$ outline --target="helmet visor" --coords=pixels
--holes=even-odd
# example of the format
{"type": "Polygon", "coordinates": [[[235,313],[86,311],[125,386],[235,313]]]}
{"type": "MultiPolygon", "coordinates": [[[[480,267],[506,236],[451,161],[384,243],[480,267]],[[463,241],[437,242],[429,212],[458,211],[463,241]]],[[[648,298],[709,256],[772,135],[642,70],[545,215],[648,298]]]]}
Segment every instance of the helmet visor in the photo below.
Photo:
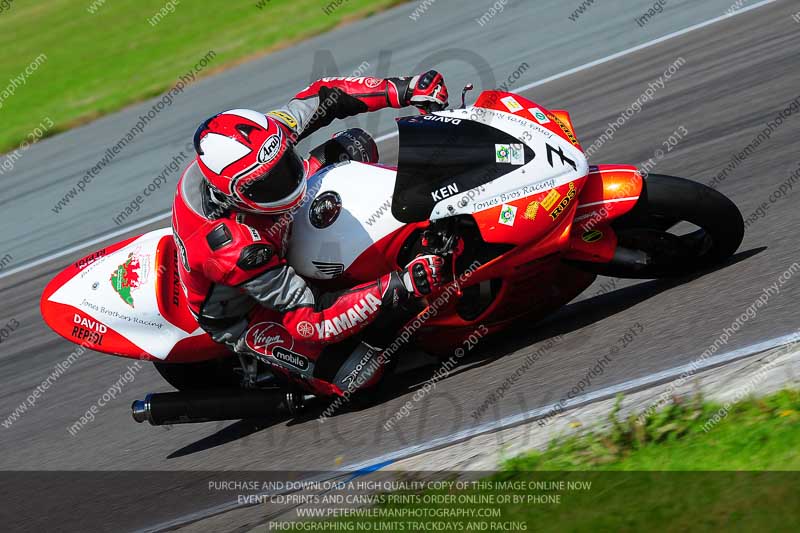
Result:
{"type": "Polygon", "coordinates": [[[249,181],[241,187],[242,194],[246,199],[258,204],[269,204],[278,202],[292,195],[298,188],[302,182],[304,176],[303,163],[293,148],[289,148],[271,169],[259,177],[249,181]]]}

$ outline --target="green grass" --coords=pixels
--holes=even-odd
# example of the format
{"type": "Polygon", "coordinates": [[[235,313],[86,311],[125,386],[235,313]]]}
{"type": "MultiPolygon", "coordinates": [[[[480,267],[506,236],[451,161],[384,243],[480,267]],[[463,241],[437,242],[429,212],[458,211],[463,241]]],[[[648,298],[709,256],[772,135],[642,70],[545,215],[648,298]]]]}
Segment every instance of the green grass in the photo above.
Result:
{"type": "Polygon", "coordinates": [[[726,416],[716,425],[707,426],[708,421],[724,406],[696,400],[672,405],[651,417],[643,424],[638,424],[635,419],[619,420],[616,409],[609,417],[613,429],[606,433],[593,433],[552,442],[548,451],[531,454],[508,461],[505,467],[511,471],[542,470],[626,470],[630,471],[743,470],[800,470],[800,392],[787,390],[761,399],[750,399],[733,405],[726,416]]]}
{"type": "Polygon", "coordinates": [[[264,0],[263,10],[256,7],[259,0],[216,2],[179,1],[174,10],[153,27],[147,21],[167,4],[167,0],[108,0],[92,15],[87,10],[94,0],[51,0],[36,2],[16,0],[0,16],[0,94],[5,89],[10,79],[19,76],[38,55],[45,54],[47,58],[14,94],[5,98],[1,109],[0,152],[17,147],[35,127],[48,117],[55,125],[49,135],[118,109],[128,104],[160,94],[174,85],[178,76],[187,73],[211,49],[217,54],[201,75],[207,75],[235,62],[328,30],[343,22],[379,11],[403,0],[347,0],[328,15],[323,10],[331,0],[264,0]]]}
{"type": "Polygon", "coordinates": [[[633,417],[619,421],[616,410],[610,417],[611,431],[556,441],[543,453],[533,453],[508,461],[499,477],[527,476],[532,471],[584,471],[582,479],[593,479],[609,488],[600,498],[590,492],[576,495],[572,502],[582,512],[569,514],[555,507],[517,509],[512,513],[517,519],[542,521],[547,524],[546,530],[618,530],[639,531],[656,527],[669,531],[703,530],[764,531],[797,531],[800,527],[800,443],[800,392],[788,390],[760,399],[750,399],[734,404],[716,424],[709,422],[715,414],[724,414],[723,406],[698,400],[673,405],[638,425],[633,417]]]}
{"type": "MultiPolygon", "coordinates": [[[[749,399],[734,405],[718,423],[708,426],[708,422],[722,406],[695,399],[671,406],[638,425],[634,418],[620,420],[616,409],[610,415],[611,430],[554,440],[546,451],[532,453],[507,461],[499,472],[485,480],[495,484],[502,481],[579,481],[592,483],[590,490],[532,491],[528,490],[501,491],[478,487],[465,491],[452,491],[455,495],[506,494],[560,494],[560,503],[502,503],[498,505],[400,504],[386,503],[381,506],[392,509],[499,508],[503,516],[496,522],[528,524],[528,531],[759,531],[800,531],[800,431],[800,392],[787,390],[761,399],[749,399]]],[[[485,531],[466,518],[460,520],[464,531],[485,531]]]]}

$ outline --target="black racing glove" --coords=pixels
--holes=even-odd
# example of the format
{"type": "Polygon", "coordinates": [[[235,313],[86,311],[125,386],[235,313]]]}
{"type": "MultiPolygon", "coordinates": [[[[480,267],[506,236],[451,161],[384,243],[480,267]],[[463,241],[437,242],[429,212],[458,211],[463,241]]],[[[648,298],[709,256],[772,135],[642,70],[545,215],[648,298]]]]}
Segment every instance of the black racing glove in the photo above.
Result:
{"type": "Polygon", "coordinates": [[[402,280],[407,290],[415,297],[420,298],[428,295],[435,290],[442,286],[442,270],[445,262],[442,257],[435,255],[423,255],[414,259],[407,265],[402,273],[402,280]]]}

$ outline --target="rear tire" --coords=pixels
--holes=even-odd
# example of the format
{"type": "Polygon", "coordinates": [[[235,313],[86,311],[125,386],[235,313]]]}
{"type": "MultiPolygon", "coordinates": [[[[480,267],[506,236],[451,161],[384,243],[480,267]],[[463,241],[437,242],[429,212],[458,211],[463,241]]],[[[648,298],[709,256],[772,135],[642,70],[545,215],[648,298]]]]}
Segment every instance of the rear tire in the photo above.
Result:
{"type": "Polygon", "coordinates": [[[723,263],[735,253],[742,241],[744,234],[743,218],[737,206],[723,194],[705,185],[682,178],[664,175],[650,174],[644,182],[642,194],[634,209],[611,224],[618,236],[618,255],[612,263],[600,266],[596,271],[604,275],[623,278],[653,279],[680,276],[723,263]],[[690,233],[680,235],[668,232],[680,222],[688,222],[700,228],[690,233]]]}

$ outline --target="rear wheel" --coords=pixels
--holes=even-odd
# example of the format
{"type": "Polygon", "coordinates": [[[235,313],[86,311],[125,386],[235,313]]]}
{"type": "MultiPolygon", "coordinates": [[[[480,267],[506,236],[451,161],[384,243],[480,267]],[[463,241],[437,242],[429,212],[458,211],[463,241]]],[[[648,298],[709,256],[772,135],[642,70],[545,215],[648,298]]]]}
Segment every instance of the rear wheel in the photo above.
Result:
{"type": "Polygon", "coordinates": [[[633,210],[612,223],[618,238],[617,254],[611,264],[600,265],[594,270],[603,275],[625,278],[663,278],[683,275],[724,262],[735,253],[744,238],[744,224],[740,211],[729,198],[705,185],[678,177],[650,174],[645,181],[641,197],[633,210]]]}

